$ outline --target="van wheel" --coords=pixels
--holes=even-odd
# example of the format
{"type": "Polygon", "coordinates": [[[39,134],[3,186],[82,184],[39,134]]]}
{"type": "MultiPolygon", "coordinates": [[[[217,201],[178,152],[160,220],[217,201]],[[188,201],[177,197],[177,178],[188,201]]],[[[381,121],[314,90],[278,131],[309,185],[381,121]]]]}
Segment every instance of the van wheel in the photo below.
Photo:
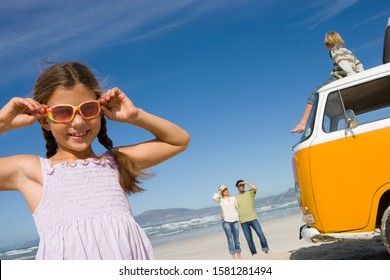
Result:
{"type": "Polygon", "coordinates": [[[383,242],[386,248],[390,255],[390,206],[388,206],[388,207],[383,214],[381,224],[381,233],[383,242]]]}

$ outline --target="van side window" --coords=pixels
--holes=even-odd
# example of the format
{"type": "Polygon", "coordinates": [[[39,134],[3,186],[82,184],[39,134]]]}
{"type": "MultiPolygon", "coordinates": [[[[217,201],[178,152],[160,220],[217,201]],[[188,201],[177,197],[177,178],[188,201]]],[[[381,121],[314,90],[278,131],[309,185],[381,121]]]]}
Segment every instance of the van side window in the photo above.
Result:
{"type": "Polygon", "coordinates": [[[323,130],[326,132],[331,132],[343,129],[346,127],[344,115],[344,110],[353,110],[358,120],[358,125],[360,125],[376,121],[386,118],[390,118],[390,76],[388,76],[340,90],[340,95],[338,91],[330,93],[327,101],[323,123],[323,130]],[[342,101],[339,99],[341,95],[342,101]]]}

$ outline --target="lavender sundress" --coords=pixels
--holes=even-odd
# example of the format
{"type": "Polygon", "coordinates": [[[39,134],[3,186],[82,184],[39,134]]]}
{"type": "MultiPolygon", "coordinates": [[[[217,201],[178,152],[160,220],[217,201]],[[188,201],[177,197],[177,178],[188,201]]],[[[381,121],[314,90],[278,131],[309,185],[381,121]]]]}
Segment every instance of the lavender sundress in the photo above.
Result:
{"type": "Polygon", "coordinates": [[[134,220],[127,196],[118,182],[118,173],[116,164],[112,157],[106,156],[98,160],[90,159],[77,161],[73,163],[60,163],[52,166],[50,159],[40,158],[43,177],[43,189],[42,198],[33,215],[40,239],[38,251],[36,256],[37,260],[48,259],[106,259],[110,260],[121,259],[154,259],[152,247],[147,236],[134,220]]]}

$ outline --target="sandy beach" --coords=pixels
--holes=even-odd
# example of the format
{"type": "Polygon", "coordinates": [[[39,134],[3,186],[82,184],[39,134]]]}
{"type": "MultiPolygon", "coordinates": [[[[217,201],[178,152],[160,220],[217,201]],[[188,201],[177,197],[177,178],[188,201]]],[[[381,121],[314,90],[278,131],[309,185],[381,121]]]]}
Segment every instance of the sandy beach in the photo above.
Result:
{"type": "MultiPolygon", "coordinates": [[[[371,239],[359,239],[347,240],[323,243],[309,243],[303,240],[299,240],[299,229],[303,224],[300,213],[264,222],[260,223],[267,239],[270,250],[268,254],[262,252],[259,240],[256,235],[254,238],[258,254],[252,257],[250,253],[244,236],[240,228],[240,240],[242,252],[242,259],[281,260],[390,260],[390,256],[382,243],[380,235],[376,233],[371,239]]],[[[232,259],[228,251],[226,238],[221,226],[220,232],[184,239],[176,242],[154,246],[155,256],[157,260],[228,260],[232,259]]]]}

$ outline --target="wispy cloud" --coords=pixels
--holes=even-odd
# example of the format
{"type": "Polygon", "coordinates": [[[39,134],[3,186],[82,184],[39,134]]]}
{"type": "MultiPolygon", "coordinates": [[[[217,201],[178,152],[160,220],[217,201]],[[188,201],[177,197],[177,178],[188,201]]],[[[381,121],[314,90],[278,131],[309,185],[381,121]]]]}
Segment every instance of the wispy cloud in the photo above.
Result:
{"type": "MultiPolygon", "coordinates": [[[[370,17],[352,26],[348,29],[347,30],[355,29],[356,28],[369,23],[385,16],[387,16],[387,18],[390,14],[390,9],[389,9],[385,11],[376,15],[370,17]]],[[[385,22],[384,24],[386,24],[385,22]]]]}
{"type": "Polygon", "coordinates": [[[151,0],[113,1],[98,0],[94,1],[46,1],[38,0],[28,1],[27,5],[22,0],[8,1],[1,1],[0,15],[0,59],[1,63],[0,71],[8,74],[0,78],[0,84],[6,79],[11,79],[16,76],[23,74],[21,64],[25,66],[25,71],[35,71],[40,58],[54,57],[64,59],[118,44],[147,39],[172,29],[196,19],[199,15],[228,6],[237,5],[241,1],[227,1],[221,0],[207,1],[185,0],[155,1],[151,0]]]}
{"type": "Polygon", "coordinates": [[[357,52],[355,53],[366,51],[364,50],[375,48],[378,46],[384,45],[383,44],[383,37],[379,37],[379,38],[374,39],[364,44],[362,44],[356,47],[354,47],[353,52],[357,52]]]}
{"type": "Polygon", "coordinates": [[[164,6],[159,2],[148,5],[147,1],[118,1],[110,2],[97,1],[90,7],[83,2],[78,5],[63,8],[57,5],[42,3],[29,11],[17,9],[13,11],[8,11],[11,15],[8,19],[12,30],[2,29],[0,33],[1,40],[0,49],[0,56],[4,56],[15,53],[36,51],[42,49],[49,49],[55,45],[57,51],[72,49],[77,52],[98,48],[108,42],[111,43],[125,34],[129,36],[142,32],[145,27],[150,27],[153,22],[158,21],[163,24],[165,18],[191,4],[191,1],[171,1],[164,6]],[[83,41],[83,45],[78,44],[79,41],[83,41]],[[19,18],[19,21],[15,21],[14,18],[19,18]]]}
{"type": "Polygon", "coordinates": [[[300,26],[306,27],[309,30],[314,28],[336,16],[351,6],[358,2],[358,0],[328,0],[324,1],[318,1],[312,2],[313,6],[309,7],[310,11],[309,12],[310,16],[297,24],[300,26]]]}

